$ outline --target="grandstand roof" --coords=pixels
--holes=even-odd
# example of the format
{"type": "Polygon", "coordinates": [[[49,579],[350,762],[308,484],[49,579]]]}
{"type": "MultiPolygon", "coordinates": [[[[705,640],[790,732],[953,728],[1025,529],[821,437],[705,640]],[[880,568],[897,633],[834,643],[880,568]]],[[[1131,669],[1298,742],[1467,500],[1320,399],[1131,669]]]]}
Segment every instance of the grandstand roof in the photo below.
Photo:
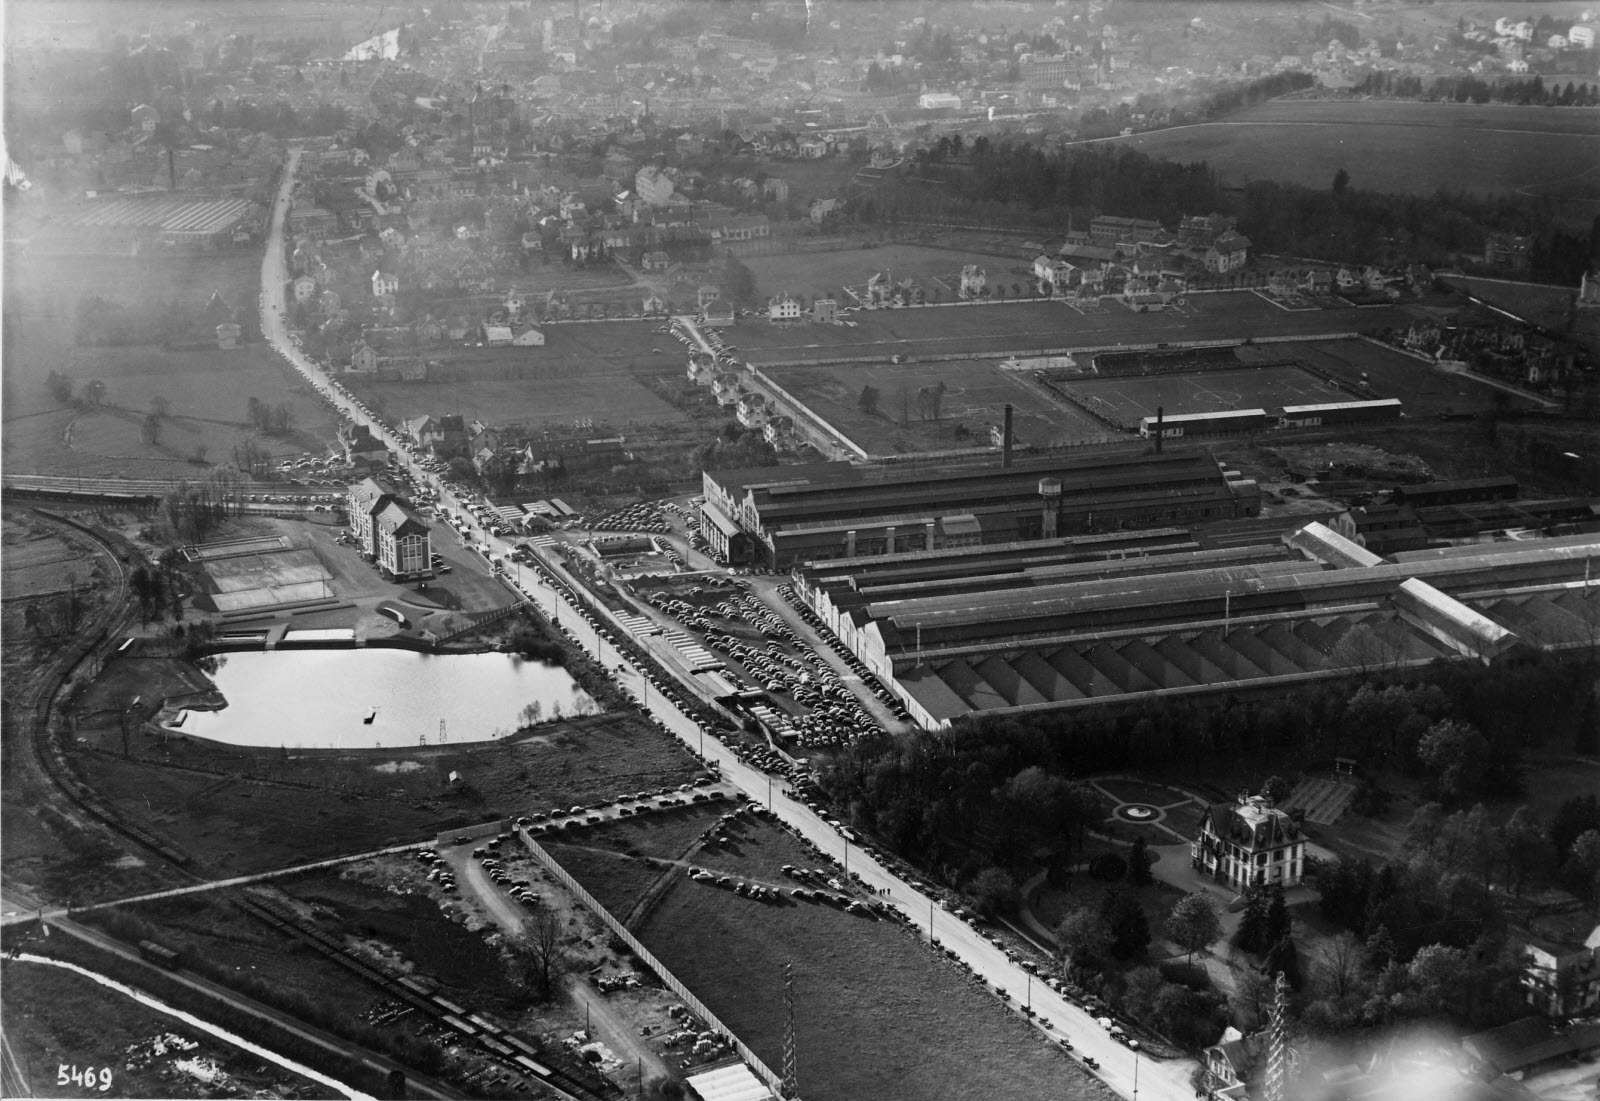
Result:
{"type": "MultiPolygon", "coordinates": [[[[1162,419],[1166,425],[1198,422],[1218,421],[1247,416],[1266,417],[1266,410],[1261,408],[1237,410],[1222,410],[1209,412],[1166,415],[1162,419]]],[[[1155,424],[1158,418],[1154,416],[1144,416],[1140,423],[1155,424]]]]}
{"type": "Polygon", "coordinates": [[[1307,405],[1283,406],[1283,415],[1290,416],[1312,414],[1338,410],[1350,410],[1385,407],[1400,407],[1402,403],[1400,399],[1389,398],[1369,400],[1325,403],[1307,405]]]}

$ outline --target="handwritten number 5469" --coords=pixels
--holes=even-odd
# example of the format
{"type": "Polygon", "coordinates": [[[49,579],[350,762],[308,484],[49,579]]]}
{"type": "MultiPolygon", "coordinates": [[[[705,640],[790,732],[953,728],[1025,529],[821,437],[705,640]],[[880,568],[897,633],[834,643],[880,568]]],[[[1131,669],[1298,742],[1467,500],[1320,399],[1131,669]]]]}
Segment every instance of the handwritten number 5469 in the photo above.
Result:
{"type": "Polygon", "coordinates": [[[102,1093],[110,1090],[113,1079],[111,1067],[102,1068],[97,1071],[92,1067],[80,1068],[76,1065],[58,1064],[57,1086],[74,1085],[86,1090],[98,1088],[102,1093]]]}

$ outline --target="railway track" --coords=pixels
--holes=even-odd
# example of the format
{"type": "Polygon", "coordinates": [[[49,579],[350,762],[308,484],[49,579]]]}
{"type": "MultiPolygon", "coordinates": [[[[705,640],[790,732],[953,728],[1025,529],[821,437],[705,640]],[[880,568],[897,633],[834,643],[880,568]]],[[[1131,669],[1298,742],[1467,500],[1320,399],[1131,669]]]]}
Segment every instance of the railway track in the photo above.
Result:
{"type": "Polygon", "coordinates": [[[355,954],[336,938],[305,923],[287,907],[246,893],[235,902],[247,913],[283,933],[299,939],[335,963],[383,991],[386,996],[422,1014],[490,1054],[507,1073],[532,1078],[578,1101],[614,1101],[622,1095],[616,1086],[563,1053],[550,1051],[512,1034],[500,1026],[432,992],[415,979],[396,974],[355,954]]]}
{"type": "Polygon", "coordinates": [[[123,819],[71,770],[59,740],[52,736],[51,715],[62,687],[79,665],[125,626],[131,613],[126,551],[95,530],[71,518],[37,508],[34,514],[47,522],[68,527],[98,544],[111,564],[112,588],[105,603],[98,607],[65,652],[58,656],[30,688],[20,711],[28,715],[30,744],[43,774],[57,791],[86,813],[120,835],[135,842],[190,876],[191,857],[167,839],[123,819]]]}

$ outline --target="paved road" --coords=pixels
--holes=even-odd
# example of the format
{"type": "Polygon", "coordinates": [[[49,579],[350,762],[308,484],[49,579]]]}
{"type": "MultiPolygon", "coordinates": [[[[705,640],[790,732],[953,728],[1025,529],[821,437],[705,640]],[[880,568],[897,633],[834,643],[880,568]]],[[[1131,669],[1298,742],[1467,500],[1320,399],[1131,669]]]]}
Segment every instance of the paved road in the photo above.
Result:
{"type": "MultiPolygon", "coordinates": [[[[937,908],[930,898],[849,845],[841,835],[801,803],[789,797],[787,785],[742,762],[727,746],[704,734],[698,724],[653,692],[646,707],[686,744],[720,766],[723,777],[763,804],[770,798],[775,812],[804,837],[863,876],[870,888],[884,888],[925,934],[931,927],[943,945],[952,948],[986,980],[1026,999],[1031,985],[1031,1007],[1057,1025],[1053,1035],[1067,1034],[1080,1054],[1089,1054],[1101,1062],[1100,1078],[1124,1096],[1133,1096],[1137,1065],[1138,1093],[1167,1101],[1191,1101],[1194,1092],[1189,1080],[1195,1065],[1190,1059],[1159,1062],[1140,1057],[1110,1038],[1092,1018],[1029,976],[977,931],[937,908]]],[[[442,505],[460,510],[465,504],[441,486],[439,480],[409,460],[403,443],[361,411],[350,397],[334,389],[321,371],[288,342],[281,312],[286,281],[282,245],[283,225],[299,153],[292,150],[273,215],[271,237],[263,263],[263,334],[335,405],[353,419],[366,424],[407,464],[419,481],[437,488],[442,505]]],[[[530,571],[522,571],[521,588],[546,616],[572,626],[575,638],[602,666],[640,677],[643,673],[594,632],[578,622],[580,614],[563,595],[547,587],[530,571]]],[[[488,534],[473,522],[475,537],[500,555],[509,554],[513,544],[488,534]]],[[[591,612],[621,631],[606,609],[591,612]]],[[[659,655],[658,639],[637,640],[659,655]]],[[[698,693],[694,679],[679,672],[678,677],[698,693]]],[[[664,663],[664,667],[678,673],[677,663],[664,663]]],[[[593,599],[578,587],[579,600],[593,599]]]]}

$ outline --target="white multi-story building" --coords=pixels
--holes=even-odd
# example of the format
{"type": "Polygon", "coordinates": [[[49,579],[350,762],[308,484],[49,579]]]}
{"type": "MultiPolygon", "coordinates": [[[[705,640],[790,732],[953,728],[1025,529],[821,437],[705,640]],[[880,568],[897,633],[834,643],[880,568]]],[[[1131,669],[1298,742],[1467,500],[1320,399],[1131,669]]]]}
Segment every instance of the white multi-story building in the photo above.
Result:
{"type": "Polygon", "coordinates": [[[1191,843],[1191,865],[1239,891],[1255,885],[1277,884],[1288,889],[1302,881],[1305,837],[1292,817],[1260,796],[1244,796],[1234,804],[1213,804],[1204,812],[1196,838],[1191,843]]]}

